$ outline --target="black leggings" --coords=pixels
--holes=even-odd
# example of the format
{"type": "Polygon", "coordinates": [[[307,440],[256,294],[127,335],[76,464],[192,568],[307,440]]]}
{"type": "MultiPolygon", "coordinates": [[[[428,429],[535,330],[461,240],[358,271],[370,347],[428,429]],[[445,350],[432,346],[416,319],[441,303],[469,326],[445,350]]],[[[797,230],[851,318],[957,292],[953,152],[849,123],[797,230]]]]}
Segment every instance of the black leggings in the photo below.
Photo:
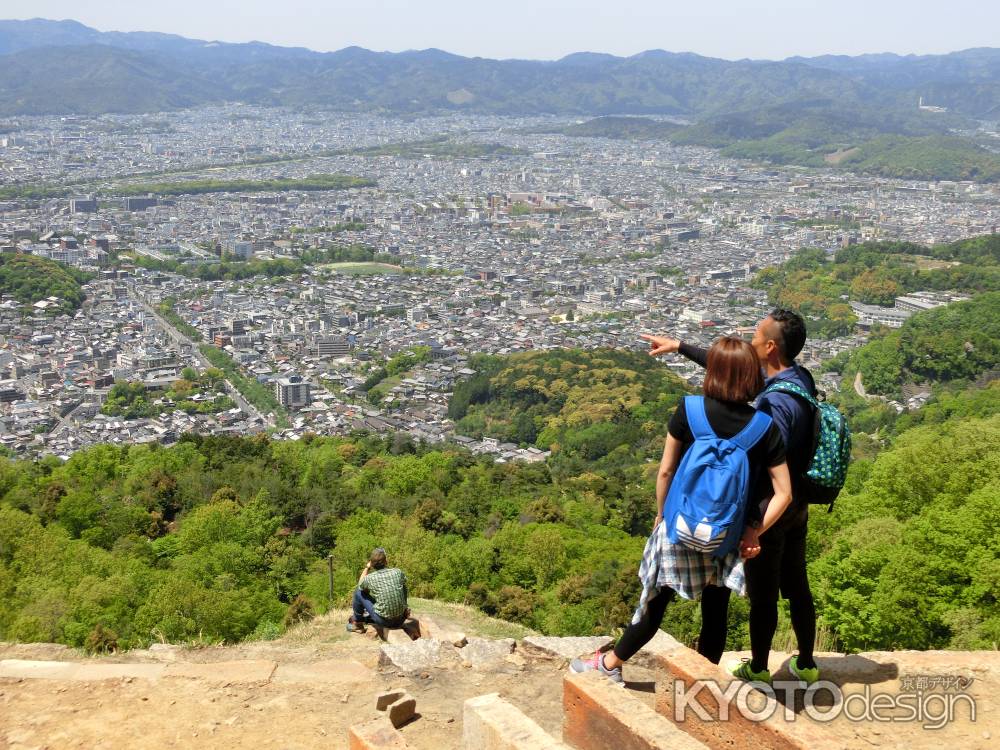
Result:
{"type": "Polygon", "coordinates": [[[796,637],[799,652],[798,661],[801,667],[813,668],[816,619],[815,607],[808,581],[806,565],[806,546],[807,524],[803,522],[788,528],[782,526],[778,524],[760,537],[761,551],[758,556],[745,562],[747,593],[750,604],[749,623],[752,657],[751,667],[755,672],[767,669],[769,655],[778,620],[777,604],[779,593],[788,600],[792,627],[796,637]]]}
{"type": "MultiPolygon", "coordinates": [[[[727,632],[727,615],[730,592],[728,588],[709,585],[703,592],[701,600],[702,622],[697,651],[715,664],[719,662],[725,647],[727,632]]],[[[623,661],[627,661],[654,637],[663,619],[667,606],[676,596],[675,591],[668,587],[664,587],[648,601],[646,611],[638,623],[630,624],[614,648],[615,655],[623,661]]]]}

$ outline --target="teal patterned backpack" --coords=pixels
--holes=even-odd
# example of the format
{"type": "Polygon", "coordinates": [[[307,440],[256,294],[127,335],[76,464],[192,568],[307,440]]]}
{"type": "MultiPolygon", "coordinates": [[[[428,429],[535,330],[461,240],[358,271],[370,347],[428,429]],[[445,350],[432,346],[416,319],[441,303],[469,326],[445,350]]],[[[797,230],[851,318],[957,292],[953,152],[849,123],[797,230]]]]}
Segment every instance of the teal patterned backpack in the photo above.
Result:
{"type": "Polygon", "coordinates": [[[811,461],[805,473],[793,480],[796,486],[810,503],[832,505],[844,484],[851,455],[851,433],[845,417],[833,405],[817,399],[796,383],[785,381],[778,381],[769,386],[763,393],[778,391],[792,394],[808,402],[814,408],[813,448],[811,461]]]}

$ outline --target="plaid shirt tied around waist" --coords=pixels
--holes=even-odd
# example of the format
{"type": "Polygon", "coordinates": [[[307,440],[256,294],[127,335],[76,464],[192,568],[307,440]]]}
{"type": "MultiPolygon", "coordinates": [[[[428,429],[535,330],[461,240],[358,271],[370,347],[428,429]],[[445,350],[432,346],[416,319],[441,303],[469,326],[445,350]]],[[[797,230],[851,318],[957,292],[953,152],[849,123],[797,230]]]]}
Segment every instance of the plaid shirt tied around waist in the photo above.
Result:
{"type": "Polygon", "coordinates": [[[707,585],[725,586],[744,597],[745,591],[744,565],[737,549],[721,558],[716,558],[712,554],[695,551],[669,541],[666,534],[666,523],[661,521],[647,541],[638,575],[644,586],[638,607],[631,622],[637,624],[645,612],[648,603],[662,587],[668,586],[684,599],[697,600],[707,585]]]}

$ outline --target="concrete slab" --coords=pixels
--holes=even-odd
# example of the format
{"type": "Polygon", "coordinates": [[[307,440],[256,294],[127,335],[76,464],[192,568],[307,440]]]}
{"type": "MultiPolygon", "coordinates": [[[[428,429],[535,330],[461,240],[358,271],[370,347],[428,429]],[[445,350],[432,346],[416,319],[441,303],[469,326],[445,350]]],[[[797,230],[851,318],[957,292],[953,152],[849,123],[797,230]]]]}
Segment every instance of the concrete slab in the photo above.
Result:
{"type": "Polygon", "coordinates": [[[276,667],[270,681],[276,683],[302,683],[331,685],[336,684],[361,684],[373,681],[375,675],[374,671],[356,661],[350,660],[331,659],[314,662],[282,664],[276,667]]]}
{"type": "Polygon", "coordinates": [[[254,683],[269,682],[277,666],[276,662],[267,660],[238,660],[232,661],[209,663],[177,663],[166,665],[164,677],[196,679],[224,683],[254,683]]]}
{"type": "Polygon", "coordinates": [[[126,664],[106,663],[83,663],[75,665],[77,668],[71,679],[81,681],[129,678],[137,678],[155,681],[161,678],[166,668],[166,664],[130,663],[126,664]]]}
{"type": "Polygon", "coordinates": [[[165,664],[126,663],[81,662],[40,661],[26,660],[2,660],[0,664],[0,677],[31,679],[53,679],[73,681],[93,681],[111,679],[134,678],[151,680],[155,681],[164,675],[165,664]]]}
{"type": "Polygon", "coordinates": [[[20,678],[31,679],[35,678],[48,679],[70,679],[77,667],[76,663],[67,662],[12,659],[0,660],[0,677],[9,678],[20,678]]]}

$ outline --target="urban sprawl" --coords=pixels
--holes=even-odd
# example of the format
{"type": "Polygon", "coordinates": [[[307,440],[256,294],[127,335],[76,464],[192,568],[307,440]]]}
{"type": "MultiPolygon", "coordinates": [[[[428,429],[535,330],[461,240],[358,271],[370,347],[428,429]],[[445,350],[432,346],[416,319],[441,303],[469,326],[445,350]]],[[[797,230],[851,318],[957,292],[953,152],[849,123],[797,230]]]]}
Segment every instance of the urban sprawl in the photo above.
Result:
{"type": "MultiPolygon", "coordinates": [[[[0,298],[0,444],[18,456],[64,456],[92,444],[172,443],[189,430],[208,434],[269,432],[279,439],[356,431],[405,432],[425,442],[457,441],[498,461],[545,459],[537,449],[456,435],[446,409],[455,381],[475,374],[473,356],[566,347],[641,347],[640,332],[664,332],[701,345],[724,333],[747,333],[768,308],[766,291],[750,286],[755,271],[781,263],[802,247],[836,248],[873,239],[937,243],[993,231],[1000,218],[997,186],[871,179],[837,172],[766,168],[725,158],[710,150],[652,142],[569,137],[541,132],[570,120],[458,116],[402,120],[369,116],[232,106],[144,116],[0,119],[0,187],[52,186],[55,195],[0,198],[0,249],[5,254],[31,254],[90,271],[82,307],[66,314],[58,297],[27,306],[10,296],[0,298]],[[318,175],[348,175],[366,182],[340,190],[298,189],[295,182],[318,175]],[[238,181],[238,190],[185,193],[177,184],[238,181]],[[295,273],[231,273],[244,267],[275,268],[278,260],[297,264],[295,273]],[[273,179],[289,182],[274,191],[247,188],[273,179]]],[[[899,298],[894,307],[874,308],[849,300],[861,324],[851,337],[810,341],[801,358],[810,367],[861,343],[874,322],[897,327],[914,311],[949,302],[950,294],[917,294],[899,298]]],[[[695,383],[698,369],[676,357],[663,364],[695,383]]]]}

